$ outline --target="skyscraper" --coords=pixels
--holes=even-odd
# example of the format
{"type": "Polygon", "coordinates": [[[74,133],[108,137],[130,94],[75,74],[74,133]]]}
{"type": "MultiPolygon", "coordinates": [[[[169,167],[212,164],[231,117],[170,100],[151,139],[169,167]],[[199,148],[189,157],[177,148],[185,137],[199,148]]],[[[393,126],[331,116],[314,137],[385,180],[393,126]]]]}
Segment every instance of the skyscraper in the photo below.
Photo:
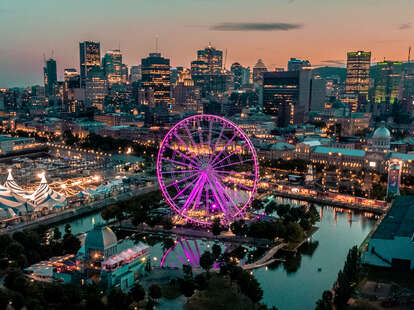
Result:
{"type": "Polygon", "coordinates": [[[262,84],[263,78],[263,73],[267,71],[267,68],[263,62],[262,59],[258,59],[258,60],[254,67],[253,68],[253,73],[252,71],[253,77],[253,83],[256,84],[262,84]]]}
{"type": "Polygon", "coordinates": [[[377,114],[378,112],[384,116],[392,111],[392,105],[397,103],[399,99],[401,94],[400,94],[403,69],[403,63],[395,61],[385,61],[377,63],[377,73],[375,79],[374,85],[375,89],[374,96],[374,100],[377,107],[377,114]]]}
{"type": "Polygon", "coordinates": [[[300,124],[304,122],[310,109],[311,83],[311,70],[307,69],[303,69],[299,71],[273,72],[263,72],[263,112],[277,117],[277,125],[280,127],[285,127],[291,124],[300,124]]]}
{"type": "Polygon", "coordinates": [[[288,71],[298,71],[303,68],[306,67],[310,67],[311,65],[309,60],[302,60],[295,58],[290,58],[290,59],[288,62],[288,71]]]}
{"type": "Polygon", "coordinates": [[[167,107],[172,110],[171,101],[170,78],[170,60],[162,57],[160,53],[150,53],[147,58],[143,58],[141,63],[142,81],[142,86],[144,90],[148,93],[152,93],[153,103],[156,106],[167,107]]]}
{"type": "Polygon", "coordinates": [[[103,58],[102,64],[106,78],[109,84],[109,85],[116,84],[121,82],[121,75],[122,59],[122,55],[119,49],[115,50],[111,50],[106,52],[103,58]]]}
{"type": "Polygon", "coordinates": [[[56,62],[54,59],[50,58],[50,59],[46,60],[44,70],[44,77],[45,93],[46,97],[49,97],[54,95],[54,88],[57,82],[57,75],[56,62]]]}
{"type": "Polygon", "coordinates": [[[238,90],[242,88],[243,72],[243,67],[237,62],[236,62],[231,65],[231,71],[233,75],[233,80],[234,90],[238,90]]]}
{"type": "Polygon", "coordinates": [[[84,41],[86,42],[80,42],[79,46],[80,48],[80,69],[81,87],[85,87],[87,78],[90,70],[96,66],[100,66],[100,42],[84,41]]]}
{"type": "Polygon", "coordinates": [[[85,83],[85,97],[87,105],[95,107],[101,111],[105,110],[103,105],[105,96],[107,93],[108,88],[107,87],[107,82],[103,70],[98,66],[93,66],[89,71],[85,83]]]}
{"type": "Polygon", "coordinates": [[[369,80],[370,72],[370,68],[371,52],[361,51],[354,52],[347,52],[347,66],[345,92],[348,99],[346,100],[350,105],[350,110],[353,112],[363,109],[368,100],[369,80]]]}
{"type": "Polygon", "coordinates": [[[197,60],[191,62],[191,71],[192,79],[194,80],[195,86],[200,88],[202,97],[206,97],[208,95],[212,95],[224,93],[227,89],[228,84],[230,81],[230,75],[226,74],[222,68],[222,51],[218,50],[210,45],[203,50],[199,50],[197,53],[197,60]]]}
{"type": "Polygon", "coordinates": [[[142,76],[141,69],[141,65],[137,65],[139,66],[131,66],[130,69],[130,83],[140,81],[142,76]]]}
{"type": "Polygon", "coordinates": [[[197,53],[197,60],[206,63],[207,65],[208,70],[210,73],[217,72],[221,71],[222,67],[222,62],[223,52],[219,50],[216,49],[210,45],[209,46],[202,50],[198,50],[197,53]]]}

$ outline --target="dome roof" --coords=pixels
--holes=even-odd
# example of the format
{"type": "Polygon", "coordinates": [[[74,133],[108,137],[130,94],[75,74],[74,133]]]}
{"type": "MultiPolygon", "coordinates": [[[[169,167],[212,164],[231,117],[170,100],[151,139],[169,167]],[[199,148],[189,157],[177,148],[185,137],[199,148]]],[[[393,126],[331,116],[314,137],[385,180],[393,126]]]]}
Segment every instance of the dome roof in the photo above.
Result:
{"type": "Polygon", "coordinates": [[[266,67],[262,60],[263,59],[258,59],[257,63],[255,64],[254,68],[261,68],[266,69],[266,67]]]}
{"type": "Polygon", "coordinates": [[[382,122],[380,127],[375,130],[373,134],[373,138],[390,138],[391,136],[390,131],[385,127],[385,123],[383,122],[382,122]]]}
{"type": "Polygon", "coordinates": [[[100,249],[104,250],[105,249],[117,244],[117,238],[115,234],[109,227],[101,225],[95,225],[93,229],[87,233],[87,235],[85,241],[85,248],[100,249]]]}

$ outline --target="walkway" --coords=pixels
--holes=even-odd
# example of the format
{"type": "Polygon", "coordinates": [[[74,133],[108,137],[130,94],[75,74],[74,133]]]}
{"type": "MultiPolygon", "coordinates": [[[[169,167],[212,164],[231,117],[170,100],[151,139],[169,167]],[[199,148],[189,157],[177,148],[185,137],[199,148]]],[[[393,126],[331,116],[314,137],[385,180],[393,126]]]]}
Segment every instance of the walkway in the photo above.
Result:
{"type": "Polygon", "coordinates": [[[278,260],[282,261],[284,260],[278,259],[274,259],[273,256],[282,248],[288,244],[286,243],[280,243],[271,249],[260,259],[253,263],[242,266],[243,270],[249,270],[253,269],[260,268],[274,262],[274,261],[278,260]]]}
{"type": "Polygon", "coordinates": [[[327,205],[341,208],[361,211],[368,212],[381,215],[387,212],[388,208],[374,207],[367,206],[356,204],[354,204],[338,201],[331,199],[326,199],[319,197],[307,196],[299,194],[289,193],[284,191],[280,191],[274,190],[273,193],[275,196],[292,199],[314,203],[321,205],[327,205]]]}

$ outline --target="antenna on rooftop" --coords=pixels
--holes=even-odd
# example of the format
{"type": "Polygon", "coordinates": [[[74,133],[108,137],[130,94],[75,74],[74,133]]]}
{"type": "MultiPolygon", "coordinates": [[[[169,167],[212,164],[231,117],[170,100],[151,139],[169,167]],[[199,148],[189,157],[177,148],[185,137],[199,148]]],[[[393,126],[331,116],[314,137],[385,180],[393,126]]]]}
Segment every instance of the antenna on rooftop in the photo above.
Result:
{"type": "Polygon", "coordinates": [[[409,46],[408,51],[408,64],[410,62],[411,48],[411,46],[409,46]]]}

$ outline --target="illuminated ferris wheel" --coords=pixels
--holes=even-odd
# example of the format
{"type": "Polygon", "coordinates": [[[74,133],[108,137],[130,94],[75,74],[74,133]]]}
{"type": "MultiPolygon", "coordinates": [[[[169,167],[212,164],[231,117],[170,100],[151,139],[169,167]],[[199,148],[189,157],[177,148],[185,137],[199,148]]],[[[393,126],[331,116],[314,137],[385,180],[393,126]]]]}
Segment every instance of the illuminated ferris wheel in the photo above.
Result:
{"type": "Polygon", "coordinates": [[[219,217],[222,222],[229,222],[236,218],[245,216],[246,209],[254,197],[258,178],[258,165],[254,147],[245,133],[233,123],[221,117],[213,115],[196,115],[187,118],[176,124],[166,135],[159,150],[157,161],[157,176],[163,195],[176,214],[176,219],[190,221],[209,226],[214,218],[219,217]]]}

